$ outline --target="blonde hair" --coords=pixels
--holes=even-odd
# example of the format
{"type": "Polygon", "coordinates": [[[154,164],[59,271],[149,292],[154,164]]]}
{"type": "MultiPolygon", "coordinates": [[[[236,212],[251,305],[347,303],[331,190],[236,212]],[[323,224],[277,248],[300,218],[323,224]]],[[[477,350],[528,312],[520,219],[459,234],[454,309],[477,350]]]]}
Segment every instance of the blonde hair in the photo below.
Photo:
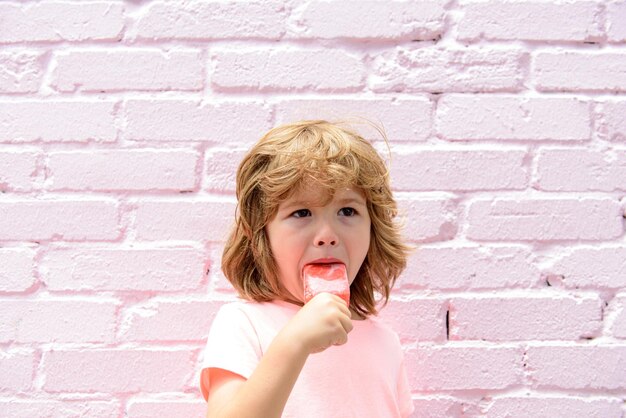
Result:
{"type": "MultiPolygon", "coordinates": [[[[238,203],[235,224],[230,234],[223,252],[222,267],[224,274],[243,298],[256,301],[269,301],[281,296],[281,288],[265,227],[276,214],[278,205],[306,183],[313,181],[326,188],[330,199],[338,188],[352,186],[357,188],[365,195],[371,223],[371,237],[368,252],[351,286],[351,307],[362,316],[376,314],[376,293],[382,296],[384,303],[388,301],[391,289],[405,266],[409,248],[402,242],[398,226],[393,222],[398,209],[390,188],[388,171],[383,160],[370,143],[353,131],[323,120],[299,121],[273,128],[262,137],[244,157],[237,171],[236,195],[238,203]]],[[[384,132],[374,125],[385,139],[384,132]]]]}

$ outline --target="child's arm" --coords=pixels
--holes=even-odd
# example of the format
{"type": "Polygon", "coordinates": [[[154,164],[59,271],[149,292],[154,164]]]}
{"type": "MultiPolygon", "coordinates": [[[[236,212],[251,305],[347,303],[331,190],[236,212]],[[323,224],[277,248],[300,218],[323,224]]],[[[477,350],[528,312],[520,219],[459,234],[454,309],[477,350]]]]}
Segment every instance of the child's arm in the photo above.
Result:
{"type": "Polygon", "coordinates": [[[349,309],[339,297],[328,294],[320,294],[314,298],[301,309],[276,336],[249,379],[221,369],[211,369],[207,418],[248,417],[280,418],[284,407],[309,354],[322,351],[331,346],[345,344],[347,340],[347,335],[352,329],[349,309]]]}

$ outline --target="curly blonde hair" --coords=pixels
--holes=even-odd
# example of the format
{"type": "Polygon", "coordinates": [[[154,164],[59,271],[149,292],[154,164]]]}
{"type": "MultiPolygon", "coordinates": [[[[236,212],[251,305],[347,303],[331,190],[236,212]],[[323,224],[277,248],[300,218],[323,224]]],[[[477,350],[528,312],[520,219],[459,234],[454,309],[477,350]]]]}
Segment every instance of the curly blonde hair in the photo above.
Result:
{"type": "MultiPolygon", "coordinates": [[[[222,257],[222,269],[226,277],[242,297],[256,301],[268,301],[281,297],[282,292],[265,227],[277,213],[278,205],[307,182],[316,182],[327,190],[330,199],[340,187],[356,187],[364,194],[371,222],[371,237],[368,252],[350,288],[350,306],[362,316],[377,314],[377,292],[385,304],[388,300],[391,289],[405,266],[409,248],[401,239],[399,227],[394,221],[398,209],[390,188],[387,166],[372,145],[355,132],[334,123],[321,120],[309,120],[276,127],[265,134],[244,157],[237,171],[236,197],[238,202],[235,224],[227,240],[222,257]]],[[[386,140],[384,132],[372,124],[386,140]]]]}

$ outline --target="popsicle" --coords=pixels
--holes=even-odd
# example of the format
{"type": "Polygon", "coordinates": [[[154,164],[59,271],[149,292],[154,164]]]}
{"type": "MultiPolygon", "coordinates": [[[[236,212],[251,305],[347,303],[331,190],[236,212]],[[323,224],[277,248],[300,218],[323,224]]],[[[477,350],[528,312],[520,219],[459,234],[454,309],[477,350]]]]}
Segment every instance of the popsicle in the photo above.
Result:
{"type": "Polygon", "coordinates": [[[310,264],[305,266],[303,270],[304,292],[305,302],[307,302],[319,293],[327,292],[339,296],[349,305],[350,299],[350,288],[345,265],[340,263],[330,263],[328,264],[310,264]]]}

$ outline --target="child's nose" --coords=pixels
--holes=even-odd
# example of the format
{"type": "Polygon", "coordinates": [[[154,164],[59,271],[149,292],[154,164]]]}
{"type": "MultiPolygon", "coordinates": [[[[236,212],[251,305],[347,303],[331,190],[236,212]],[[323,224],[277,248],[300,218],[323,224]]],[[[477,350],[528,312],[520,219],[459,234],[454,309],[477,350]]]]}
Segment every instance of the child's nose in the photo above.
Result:
{"type": "Polygon", "coordinates": [[[338,237],[337,235],[330,225],[323,225],[318,231],[318,232],[315,236],[314,241],[315,246],[336,246],[338,242],[338,237]]]}

